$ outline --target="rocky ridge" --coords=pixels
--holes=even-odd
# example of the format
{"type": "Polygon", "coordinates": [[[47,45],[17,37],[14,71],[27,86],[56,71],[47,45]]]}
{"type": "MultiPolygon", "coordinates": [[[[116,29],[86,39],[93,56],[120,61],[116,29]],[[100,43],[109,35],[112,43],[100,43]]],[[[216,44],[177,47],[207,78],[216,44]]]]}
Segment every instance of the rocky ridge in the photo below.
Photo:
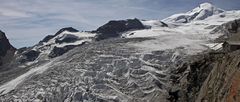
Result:
{"type": "Polygon", "coordinates": [[[16,50],[9,42],[9,41],[6,36],[4,32],[0,31],[0,66],[4,65],[5,64],[10,62],[13,57],[14,54],[16,50]]]}

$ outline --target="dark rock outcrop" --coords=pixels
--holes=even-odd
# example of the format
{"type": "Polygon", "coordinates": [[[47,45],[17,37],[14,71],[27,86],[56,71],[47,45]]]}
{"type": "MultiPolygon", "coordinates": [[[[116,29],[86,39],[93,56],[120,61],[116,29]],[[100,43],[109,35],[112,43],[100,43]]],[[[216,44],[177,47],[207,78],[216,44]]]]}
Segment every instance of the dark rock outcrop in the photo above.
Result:
{"type": "Polygon", "coordinates": [[[168,27],[168,24],[165,23],[161,21],[162,25],[161,27],[168,27]]]}
{"type": "Polygon", "coordinates": [[[40,43],[45,42],[47,42],[55,36],[53,35],[47,35],[44,39],[40,41],[40,43]]]}
{"type": "Polygon", "coordinates": [[[4,32],[0,31],[0,66],[4,64],[9,62],[13,56],[15,51],[17,50],[9,43],[9,41],[6,36],[4,32]]]}
{"type": "Polygon", "coordinates": [[[197,98],[199,94],[199,92],[202,86],[212,70],[213,70],[214,66],[216,62],[217,61],[223,57],[223,54],[219,53],[220,54],[215,54],[209,53],[211,54],[196,55],[191,57],[192,60],[187,63],[185,63],[174,71],[171,73],[175,73],[174,74],[171,78],[173,85],[172,89],[170,89],[169,94],[169,100],[172,102],[194,102],[197,98]]]}
{"type": "Polygon", "coordinates": [[[72,27],[65,27],[67,28],[63,28],[58,31],[54,36],[56,36],[65,31],[74,32],[79,32],[79,31],[72,27]]]}
{"type": "Polygon", "coordinates": [[[23,47],[18,49],[17,50],[17,54],[19,54],[23,53],[23,52],[28,50],[30,48],[28,47],[23,47]]]}
{"type": "Polygon", "coordinates": [[[228,30],[228,31],[233,33],[237,33],[239,28],[240,28],[240,19],[238,20],[234,20],[234,21],[230,23],[228,30]]]}
{"type": "Polygon", "coordinates": [[[219,41],[224,41],[228,39],[232,39],[233,37],[234,41],[236,38],[236,40],[240,40],[240,37],[237,36],[240,36],[239,31],[240,33],[240,19],[236,19],[236,20],[231,21],[221,25],[221,26],[216,27],[211,33],[213,34],[220,33],[224,35],[222,36],[216,40],[219,41]]]}
{"type": "Polygon", "coordinates": [[[32,50],[24,54],[27,58],[28,59],[30,60],[28,61],[32,61],[36,59],[40,53],[39,51],[32,50]]]}
{"type": "Polygon", "coordinates": [[[31,51],[28,51],[24,53],[23,54],[24,57],[19,61],[22,63],[24,63],[29,61],[33,61],[38,57],[41,52],[33,50],[29,50],[31,51]]]}
{"type": "Polygon", "coordinates": [[[106,24],[100,27],[95,31],[92,32],[98,33],[98,35],[96,39],[97,40],[101,40],[120,36],[120,33],[123,32],[131,30],[140,29],[144,29],[145,27],[139,20],[135,18],[135,19],[122,20],[116,21],[110,21],[106,24]]]}
{"type": "Polygon", "coordinates": [[[47,42],[51,39],[65,31],[74,32],[79,32],[79,31],[72,27],[65,27],[67,28],[63,28],[58,31],[55,35],[50,35],[46,36],[43,40],[40,41],[40,43],[45,42],[47,42]]]}
{"type": "Polygon", "coordinates": [[[54,40],[56,41],[54,42],[60,44],[65,43],[70,43],[74,42],[78,40],[80,40],[77,36],[73,35],[68,35],[64,36],[62,38],[54,40]]]}
{"type": "Polygon", "coordinates": [[[68,46],[60,47],[54,47],[53,49],[48,56],[48,57],[53,58],[60,56],[72,49],[78,46],[79,45],[66,45],[68,46]]]}
{"type": "Polygon", "coordinates": [[[200,88],[199,94],[196,100],[196,102],[240,102],[240,95],[239,97],[240,91],[240,69],[239,71],[240,65],[240,51],[236,51],[231,53],[226,54],[220,59],[217,61],[216,62],[213,68],[207,78],[202,85],[201,90],[200,88]]]}

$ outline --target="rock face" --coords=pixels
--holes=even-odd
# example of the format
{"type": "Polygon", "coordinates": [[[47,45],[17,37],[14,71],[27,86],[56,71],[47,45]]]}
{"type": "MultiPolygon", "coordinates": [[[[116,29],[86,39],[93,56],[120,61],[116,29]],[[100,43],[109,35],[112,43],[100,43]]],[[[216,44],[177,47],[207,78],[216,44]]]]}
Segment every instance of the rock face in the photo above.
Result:
{"type": "Polygon", "coordinates": [[[40,41],[40,43],[43,42],[47,42],[55,36],[53,35],[48,35],[44,38],[42,38],[44,39],[40,41]]]}
{"type": "Polygon", "coordinates": [[[61,44],[64,43],[72,43],[78,40],[80,40],[79,37],[78,37],[74,35],[67,34],[65,35],[60,38],[55,40],[55,43],[61,44]]]}
{"type": "Polygon", "coordinates": [[[0,66],[4,64],[9,62],[13,56],[15,51],[17,50],[9,43],[9,41],[6,36],[4,32],[0,31],[0,66]]]}
{"type": "MultiPolygon", "coordinates": [[[[212,31],[211,33],[213,34],[217,33],[221,33],[225,35],[222,37],[226,38],[233,37],[233,35],[238,33],[240,29],[240,19],[236,19],[236,20],[228,22],[220,26],[219,26],[212,31]]],[[[238,40],[240,40],[239,38],[238,40]]]]}
{"type": "Polygon", "coordinates": [[[98,35],[96,39],[97,40],[101,40],[109,38],[116,37],[120,36],[120,33],[123,32],[130,30],[144,29],[146,27],[137,19],[129,19],[127,20],[111,21],[110,21],[106,24],[100,27],[95,31],[94,32],[98,33],[98,35]]]}
{"type": "MultiPolygon", "coordinates": [[[[48,56],[51,58],[57,57],[62,55],[72,49],[76,47],[77,45],[66,45],[68,46],[60,47],[54,47],[53,49],[48,56]]],[[[80,45],[78,45],[78,46],[79,46],[80,45]]]]}
{"type": "Polygon", "coordinates": [[[235,51],[237,52],[230,53],[225,55],[222,59],[217,61],[213,68],[213,69],[203,84],[203,86],[202,86],[197,99],[196,102],[200,102],[204,101],[211,102],[239,102],[240,100],[240,95],[239,97],[240,91],[240,69],[239,71],[240,65],[240,51],[235,51]]]}
{"type": "Polygon", "coordinates": [[[31,50],[29,51],[27,51],[23,53],[23,58],[21,58],[20,62],[23,63],[30,61],[33,61],[39,56],[40,52],[39,51],[31,50]]]}
{"type": "Polygon", "coordinates": [[[197,55],[191,56],[190,60],[183,64],[177,68],[177,69],[172,72],[171,80],[173,85],[169,92],[169,100],[172,102],[193,102],[197,99],[200,89],[212,70],[215,64],[215,62],[223,56],[222,54],[203,54],[201,55],[197,55]]]}

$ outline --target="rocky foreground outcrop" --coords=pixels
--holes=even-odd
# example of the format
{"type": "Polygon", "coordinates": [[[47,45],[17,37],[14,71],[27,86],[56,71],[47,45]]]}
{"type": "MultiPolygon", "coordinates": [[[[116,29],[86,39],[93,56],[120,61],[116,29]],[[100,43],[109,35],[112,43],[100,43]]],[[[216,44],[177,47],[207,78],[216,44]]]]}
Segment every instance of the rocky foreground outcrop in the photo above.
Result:
{"type": "Polygon", "coordinates": [[[172,102],[239,102],[240,100],[240,95],[239,97],[240,91],[240,56],[240,51],[234,51],[236,52],[228,53],[212,53],[194,56],[193,60],[187,64],[183,64],[183,65],[173,72],[174,73],[171,77],[173,86],[172,87],[169,91],[169,96],[168,100],[172,102]]]}
{"type": "Polygon", "coordinates": [[[209,102],[239,102],[240,100],[240,51],[235,51],[237,52],[230,53],[223,56],[223,58],[221,58],[221,60],[216,61],[216,63],[213,68],[213,69],[203,84],[203,85],[200,90],[199,94],[196,100],[196,102],[208,101],[209,102]]]}
{"type": "Polygon", "coordinates": [[[197,98],[200,90],[203,84],[211,72],[214,68],[215,64],[224,56],[222,53],[207,53],[203,54],[197,55],[192,56],[184,63],[175,70],[172,73],[171,79],[172,83],[172,87],[169,91],[169,96],[168,100],[169,100],[172,102],[192,102],[196,101],[197,98]]]}

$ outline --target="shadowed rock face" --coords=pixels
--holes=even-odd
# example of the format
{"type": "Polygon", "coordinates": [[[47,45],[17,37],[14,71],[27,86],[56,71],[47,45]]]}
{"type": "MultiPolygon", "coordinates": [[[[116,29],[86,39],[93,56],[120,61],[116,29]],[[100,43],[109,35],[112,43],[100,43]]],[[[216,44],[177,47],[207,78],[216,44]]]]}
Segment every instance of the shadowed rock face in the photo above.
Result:
{"type": "Polygon", "coordinates": [[[81,39],[78,39],[80,38],[74,35],[67,35],[59,39],[56,39],[55,42],[56,43],[60,44],[65,43],[69,43],[74,42],[81,39]]]}
{"type": "Polygon", "coordinates": [[[111,21],[110,21],[106,24],[100,27],[95,31],[93,32],[99,33],[99,34],[96,39],[99,40],[101,40],[113,37],[118,37],[119,35],[119,33],[124,32],[130,30],[143,29],[146,27],[137,19],[129,19],[127,20],[111,21]]]}
{"type": "Polygon", "coordinates": [[[40,52],[39,51],[31,50],[29,51],[28,51],[24,53],[23,54],[24,57],[19,61],[22,63],[24,63],[29,61],[33,61],[39,56],[40,52]]]}
{"type": "MultiPolygon", "coordinates": [[[[237,20],[231,21],[226,23],[221,25],[221,26],[216,27],[211,33],[214,34],[216,33],[220,33],[225,34],[223,36],[228,38],[234,36],[232,35],[238,34],[239,36],[240,24],[240,19],[235,19],[237,20]]],[[[240,40],[239,38],[238,40],[240,40]]]]}
{"type": "Polygon", "coordinates": [[[62,55],[72,49],[80,45],[66,45],[68,46],[60,47],[54,47],[53,49],[48,56],[51,58],[57,57],[62,55]]]}
{"type": "Polygon", "coordinates": [[[8,62],[11,57],[13,57],[13,55],[16,49],[9,43],[9,41],[6,36],[4,32],[0,31],[0,66],[3,64],[8,62]]]}
{"type": "Polygon", "coordinates": [[[47,35],[44,39],[40,41],[40,43],[43,42],[47,42],[55,36],[53,35],[47,35]]]}
{"type": "Polygon", "coordinates": [[[217,60],[223,56],[220,53],[219,55],[203,54],[204,55],[199,55],[191,56],[190,61],[188,61],[182,65],[180,66],[174,71],[173,70],[171,78],[173,85],[169,92],[169,100],[172,102],[193,102],[197,99],[200,89],[212,70],[216,61],[217,60]]]}

